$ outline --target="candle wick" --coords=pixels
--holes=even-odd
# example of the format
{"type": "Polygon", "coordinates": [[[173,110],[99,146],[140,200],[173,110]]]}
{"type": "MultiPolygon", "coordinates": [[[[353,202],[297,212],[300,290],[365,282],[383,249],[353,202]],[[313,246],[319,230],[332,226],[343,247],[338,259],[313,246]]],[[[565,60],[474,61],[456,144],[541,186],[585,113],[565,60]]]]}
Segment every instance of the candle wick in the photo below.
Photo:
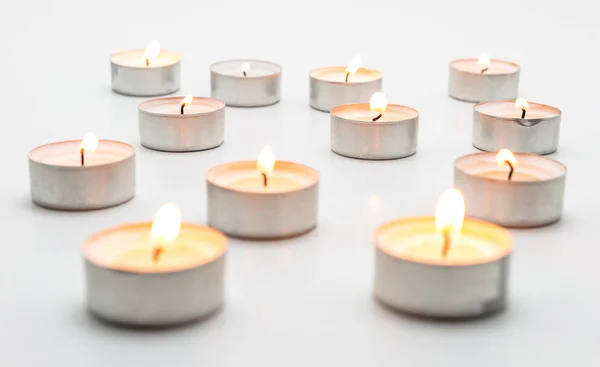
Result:
{"type": "Polygon", "coordinates": [[[382,114],[379,114],[379,115],[373,118],[372,121],[374,122],[381,118],[382,116],[382,114]]]}
{"type": "Polygon", "coordinates": [[[184,108],[186,104],[184,103],[182,103],[180,109],[180,114],[183,115],[184,113],[184,108]]]}
{"type": "Polygon", "coordinates": [[[147,58],[146,57],[145,62],[146,66],[149,66],[150,62],[149,64],[149,59],[147,58]]]}
{"type": "Polygon", "coordinates": [[[489,68],[490,67],[485,67],[481,72],[481,74],[484,74],[489,68]]]}
{"type": "Polygon", "coordinates": [[[526,114],[526,109],[522,109],[522,113],[521,117],[522,119],[525,118],[526,114]]]}
{"type": "Polygon", "coordinates": [[[263,187],[265,188],[267,187],[268,179],[266,173],[261,172],[261,173],[263,180],[263,187]]]}
{"type": "Polygon", "coordinates": [[[158,246],[153,249],[152,256],[153,263],[157,264],[159,261],[162,254],[164,250],[163,247],[159,246],[158,246]]]}
{"type": "Polygon", "coordinates": [[[83,167],[85,162],[84,155],[84,150],[83,146],[80,150],[81,164],[82,168],[83,167]]]}
{"type": "Polygon", "coordinates": [[[348,81],[349,75],[350,77],[350,72],[347,72],[345,76],[345,80],[346,84],[348,81]]]}
{"type": "Polygon", "coordinates": [[[246,71],[243,71],[243,76],[246,77],[247,75],[246,71]]]}
{"type": "Polygon", "coordinates": [[[448,254],[450,247],[450,231],[448,230],[443,230],[442,234],[443,236],[444,241],[441,254],[442,258],[446,258],[448,254]]]}
{"type": "Polygon", "coordinates": [[[506,161],[505,161],[509,166],[510,167],[510,171],[508,176],[508,180],[510,181],[512,177],[514,171],[514,167],[508,160],[506,161]]]}

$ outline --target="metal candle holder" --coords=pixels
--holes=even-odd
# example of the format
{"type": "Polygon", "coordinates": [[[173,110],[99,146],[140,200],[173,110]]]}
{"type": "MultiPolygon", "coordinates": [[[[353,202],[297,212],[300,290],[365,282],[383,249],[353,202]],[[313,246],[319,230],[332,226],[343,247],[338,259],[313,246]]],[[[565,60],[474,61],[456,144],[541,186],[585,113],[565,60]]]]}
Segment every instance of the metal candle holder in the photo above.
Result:
{"type": "Polygon", "coordinates": [[[33,202],[43,207],[62,210],[88,210],[106,208],[127,202],[135,196],[135,150],[133,146],[122,142],[107,140],[100,140],[97,151],[93,153],[94,159],[100,157],[101,163],[93,163],[93,159],[88,159],[90,164],[85,166],[79,166],[80,140],[71,140],[43,145],[32,150],[29,154],[29,165],[31,194],[33,202]]]}
{"type": "Polygon", "coordinates": [[[507,227],[535,227],[550,224],[559,220],[562,216],[566,175],[566,167],[555,160],[533,154],[514,153],[517,162],[512,180],[507,179],[509,168],[499,168],[496,162],[496,153],[475,153],[458,158],[455,162],[454,177],[454,186],[464,194],[467,215],[479,218],[507,227]],[[530,176],[527,180],[518,179],[517,174],[530,176]]]}
{"type": "Polygon", "coordinates": [[[291,162],[277,161],[275,165],[274,177],[296,181],[294,188],[284,188],[271,191],[262,187],[236,188],[236,182],[242,182],[251,180],[262,181],[256,167],[257,161],[240,161],[219,165],[210,169],[207,174],[207,210],[208,224],[212,227],[216,228],[231,236],[253,239],[274,239],[290,237],[304,233],[312,229],[317,225],[318,203],[318,188],[319,176],[318,172],[307,166],[291,162]]]}
{"type": "Polygon", "coordinates": [[[449,95],[453,98],[463,101],[472,102],[478,102],[494,100],[513,99],[517,97],[518,93],[520,68],[517,64],[500,60],[491,60],[486,72],[482,73],[477,65],[477,59],[460,59],[451,62],[449,68],[449,95]]]}
{"type": "Polygon", "coordinates": [[[148,66],[134,64],[131,60],[143,60],[145,50],[131,50],[116,53],[110,56],[111,66],[111,72],[112,88],[115,92],[126,95],[137,96],[156,96],[168,94],[176,92],[180,87],[180,77],[181,71],[180,60],[180,56],[176,53],[168,51],[161,51],[159,57],[170,61],[159,66],[148,65],[148,66]]]}
{"type": "Polygon", "coordinates": [[[215,63],[210,66],[211,76],[211,96],[226,103],[225,105],[239,107],[256,107],[272,105],[280,101],[281,77],[281,73],[282,69],[280,65],[270,62],[258,60],[228,60],[215,63]],[[250,69],[244,70],[245,66],[250,69]]]}
{"type": "Polygon", "coordinates": [[[475,236],[483,232],[498,242],[498,254],[482,262],[462,264],[458,263],[428,262],[395,253],[393,243],[385,239],[386,235],[399,227],[396,241],[401,243],[403,234],[410,231],[435,231],[435,217],[419,217],[398,220],[387,223],[377,229],[375,239],[375,268],[374,291],[376,297],[386,305],[404,312],[425,317],[448,319],[478,317],[503,309],[507,302],[507,281],[509,273],[509,261],[513,241],[508,231],[489,223],[467,218],[463,226],[463,232],[475,236]]]}
{"type": "Polygon", "coordinates": [[[180,231],[186,237],[188,232],[203,233],[207,240],[214,242],[216,255],[210,261],[198,264],[188,268],[169,271],[152,272],[126,268],[110,262],[132,243],[111,242],[110,238],[131,231],[142,231],[150,233],[152,223],[146,222],[126,225],[108,229],[93,236],[87,240],[83,248],[85,267],[87,298],[88,307],[93,314],[106,321],[129,326],[169,326],[189,322],[211,314],[223,304],[224,297],[226,237],[218,232],[207,227],[183,223],[180,231]]]}
{"type": "Polygon", "coordinates": [[[161,151],[180,152],[200,151],[217,147],[223,143],[225,131],[225,103],[215,99],[200,97],[194,97],[191,105],[185,107],[184,114],[180,114],[180,105],[183,97],[168,97],[154,99],[141,103],[138,109],[140,138],[142,145],[148,148],[161,151]]]}
{"type": "Polygon", "coordinates": [[[551,106],[530,102],[525,118],[521,118],[521,111],[515,108],[515,101],[505,100],[503,101],[491,101],[478,104],[473,107],[473,121],[472,142],[475,147],[484,151],[496,151],[505,148],[515,152],[542,154],[549,154],[555,152],[558,148],[561,118],[562,114],[561,110],[551,106]]]}
{"type": "Polygon", "coordinates": [[[411,108],[398,105],[388,105],[384,113],[385,119],[373,122],[371,118],[374,114],[370,109],[368,103],[337,106],[331,110],[331,150],[336,153],[347,157],[372,160],[395,159],[407,157],[416,153],[418,142],[418,126],[419,112],[411,108]]]}

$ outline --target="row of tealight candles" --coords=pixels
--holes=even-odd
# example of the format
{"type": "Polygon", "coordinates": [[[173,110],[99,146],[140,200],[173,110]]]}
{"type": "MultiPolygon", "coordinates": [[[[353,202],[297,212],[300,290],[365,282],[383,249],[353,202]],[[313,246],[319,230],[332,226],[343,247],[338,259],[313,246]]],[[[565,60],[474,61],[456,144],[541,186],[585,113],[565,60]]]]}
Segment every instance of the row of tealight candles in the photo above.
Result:
{"type": "MultiPolygon", "coordinates": [[[[435,217],[407,218],[387,223],[376,230],[375,294],[383,303],[407,312],[432,317],[474,317],[502,309],[506,303],[508,263],[514,240],[503,227],[533,227],[554,223],[562,214],[566,169],[560,162],[531,153],[546,154],[556,151],[561,112],[556,108],[515,99],[518,89],[519,65],[483,57],[450,63],[449,95],[460,100],[482,102],[474,106],[473,145],[486,152],[459,157],[455,162],[455,187],[441,196],[435,217]]],[[[178,208],[170,203],[158,210],[153,222],[128,224],[100,232],[86,241],[83,250],[86,266],[88,305],[92,312],[103,319],[126,325],[169,325],[198,319],[218,309],[224,301],[224,265],[227,243],[226,235],[250,239],[277,239],[301,235],[317,226],[319,172],[310,167],[294,162],[276,161],[272,149],[266,146],[255,161],[240,161],[218,165],[207,172],[207,227],[183,222],[178,208]]],[[[360,58],[353,58],[347,67],[317,68],[310,73],[310,103],[313,108],[331,113],[331,150],[341,155],[361,159],[398,159],[417,152],[418,112],[410,107],[389,104],[381,91],[382,73],[360,67],[360,58]]],[[[226,106],[266,106],[280,100],[281,67],[273,63],[254,60],[234,60],[211,65],[211,98],[187,96],[150,99],[139,105],[140,141],[145,147],[161,151],[182,152],[211,149],[223,144],[226,106]]],[[[32,200],[42,207],[64,210],[84,210],[104,208],[124,203],[135,196],[135,148],[127,143],[99,139],[90,132],[81,140],[52,143],[33,149],[29,155],[32,200]]],[[[111,56],[113,90],[122,94],[141,96],[168,94],[179,90],[180,58],[176,53],[164,51],[153,41],[146,50],[125,51],[111,56]]]]}

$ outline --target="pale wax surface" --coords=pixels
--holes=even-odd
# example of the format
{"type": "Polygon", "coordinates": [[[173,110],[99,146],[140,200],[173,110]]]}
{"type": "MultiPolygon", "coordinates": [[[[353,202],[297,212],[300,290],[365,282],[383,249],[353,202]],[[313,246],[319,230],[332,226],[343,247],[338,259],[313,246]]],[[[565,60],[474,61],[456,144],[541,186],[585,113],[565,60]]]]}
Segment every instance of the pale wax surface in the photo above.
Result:
{"type": "Polygon", "coordinates": [[[183,225],[176,240],[167,244],[153,243],[150,231],[152,225],[148,224],[144,225],[128,225],[115,230],[107,229],[92,237],[87,241],[83,250],[85,258],[97,265],[105,268],[136,273],[155,273],[180,271],[203,265],[214,260],[223,253],[226,245],[223,237],[197,227],[183,225]],[[164,249],[157,262],[153,261],[153,250],[157,247],[164,249]]]}
{"type": "Polygon", "coordinates": [[[472,60],[461,60],[457,61],[452,64],[457,70],[481,74],[481,71],[487,67],[487,70],[482,74],[506,74],[513,73],[519,70],[519,68],[512,64],[508,62],[501,61],[495,60],[491,60],[490,65],[483,65],[478,63],[477,58],[472,60]]]}
{"type": "Polygon", "coordinates": [[[157,57],[149,60],[149,64],[146,66],[145,50],[133,50],[129,51],[121,51],[111,56],[111,61],[122,66],[142,68],[153,68],[166,66],[174,64],[179,61],[179,58],[169,52],[161,51],[157,57]]]}
{"type": "MultiPolygon", "coordinates": [[[[38,147],[30,152],[29,157],[35,161],[45,164],[54,166],[73,167],[81,167],[81,140],[75,140],[73,141],[63,141],[51,143],[38,147]]],[[[134,154],[134,148],[126,144],[119,142],[103,140],[99,140],[97,149],[93,152],[84,150],[84,166],[89,167],[113,163],[121,161],[130,157],[134,154]]]]}
{"type": "Polygon", "coordinates": [[[332,82],[349,83],[357,83],[374,81],[381,78],[382,74],[377,71],[360,67],[357,72],[348,76],[348,82],[345,82],[346,74],[346,66],[342,67],[327,67],[315,69],[311,72],[311,76],[319,80],[332,82]]]}

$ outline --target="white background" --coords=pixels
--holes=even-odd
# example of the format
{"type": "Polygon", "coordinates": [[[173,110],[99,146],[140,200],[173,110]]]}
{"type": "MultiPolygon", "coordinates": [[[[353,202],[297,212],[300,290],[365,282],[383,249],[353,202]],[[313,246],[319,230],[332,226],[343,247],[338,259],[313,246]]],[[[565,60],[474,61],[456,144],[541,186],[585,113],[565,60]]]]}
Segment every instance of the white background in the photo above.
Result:
{"type": "Polygon", "coordinates": [[[598,345],[600,324],[598,205],[599,164],[598,87],[599,27],[592,1],[505,0],[501,1],[279,1],[35,1],[6,3],[0,24],[2,118],[0,214],[3,241],[0,246],[0,366],[287,366],[597,366],[600,361],[598,345]],[[442,323],[411,318],[382,309],[372,298],[372,233],[379,224],[398,217],[433,213],[438,196],[452,184],[453,159],[476,150],[471,145],[472,106],[447,97],[447,68],[451,58],[475,57],[482,52],[521,64],[521,96],[563,109],[563,121],[559,151],[552,156],[568,166],[565,212],[562,222],[546,228],[513,231],[517,246],[513,257],[509,309],[498,316],[472,322],[442,323]],[[179,204],[186,220],[205,224],[205,171],[216,163],[254,158],[265,144],[271,144],[278,158],[310,164],[322,173],[319,227],[315,231],[295,239],[271,243],[231,240],[228,258],[226,305],[220,313],[199,324],[162,331],[124,330],[100,323],[86,313],[80,246],[87,236],[106,227],[132,221],[149,220],[160,205],[169,200],[179,204]],[[209,64],[222,59],[244,57],[270,60],[283,65],[283,102],[270,107],[251,109],[227,108],[226,144],[215,150],[185,154],[153,152],[138,145],[137,106],[143,100],[111,93],[108,55],[119,50],[144,47],[153,38],[182,55],[182,94],[209,95],[209,64]],[[329,150],[329,115],[308,108],[308,72],[315,67],[345,64],[353,54],[361,54],[366,67],[382,70],[389,103],[405,104],[421,111],[418,154],[407,159],[383,162],[361,161],[337,156],[329,150]],[[80,213],[50,211],[32,205],[29,194],[27,151],[43,143],[81,137],[87,130],[137,146],[137,196],[133,201],[113,209],[80,213]]]}

